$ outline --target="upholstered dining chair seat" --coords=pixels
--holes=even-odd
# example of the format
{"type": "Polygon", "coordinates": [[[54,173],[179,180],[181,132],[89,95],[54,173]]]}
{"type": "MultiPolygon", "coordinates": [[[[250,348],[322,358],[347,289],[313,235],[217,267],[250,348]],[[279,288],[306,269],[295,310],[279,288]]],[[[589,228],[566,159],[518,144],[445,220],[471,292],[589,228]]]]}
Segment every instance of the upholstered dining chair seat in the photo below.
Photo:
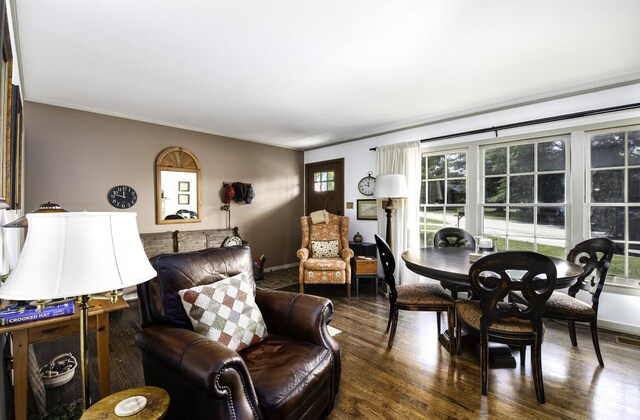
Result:
{"type": "MultiPolygon", "coordinates": [[[[499,322],[494,322],[489,324],[488,329],[490,334],[494,333],[534,334],[531,322],[528,320],[515,317],[500,318],[499,322]]],[[[470,300],[456,300],[456,310],[460,319],[462,319],[466,325],[476,331],[480,331],[480,319],[482,315],[482,310],[478,301],[470,300]]],[[[543,323],[542,328],[542,332],[544,335],[545,328],[543,323]]]]}
{"type": "MultiPolygon", "coordinates": [[[[582,316],[596,316],[596,312],[590,304],[561,292],[554,292],[546,303],[544,317],[553,318],[561,315],[582,316]]],[[[517,299],[522,299],[521,294],[519,296],[519,292],[514,292],[513,295],[517,296],[517,299]]]]}
{"type": "Polygon", "coordinates": [[[418,284],[396,285],[397,293],[397,304],[406,305],[441,305],[454,307],[454,303],[451,297],[441,285],[433,283],[418,283],[418,284]]]}

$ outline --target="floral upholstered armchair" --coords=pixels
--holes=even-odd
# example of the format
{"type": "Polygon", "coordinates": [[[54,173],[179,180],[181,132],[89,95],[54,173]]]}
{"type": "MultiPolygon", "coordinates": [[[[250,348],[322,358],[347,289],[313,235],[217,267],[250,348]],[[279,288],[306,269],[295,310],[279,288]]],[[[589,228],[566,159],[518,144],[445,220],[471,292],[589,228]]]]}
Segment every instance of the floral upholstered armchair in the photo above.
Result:
{"type": "Polygon", "coordinates": [[[311,217],[305,216],[301,218],[302,234],[302,240],[301,249],[297,250],[297,255],[300,260],[299,273],[300,292],[304,294],[304,284],[346,284],[348,298],[350,296],[351,276],[350,259],[355,255],[349,247],[348,236],[349,218],[345,216],[339,216],[327,213],[323,222],[313,223],[311,217]]]}

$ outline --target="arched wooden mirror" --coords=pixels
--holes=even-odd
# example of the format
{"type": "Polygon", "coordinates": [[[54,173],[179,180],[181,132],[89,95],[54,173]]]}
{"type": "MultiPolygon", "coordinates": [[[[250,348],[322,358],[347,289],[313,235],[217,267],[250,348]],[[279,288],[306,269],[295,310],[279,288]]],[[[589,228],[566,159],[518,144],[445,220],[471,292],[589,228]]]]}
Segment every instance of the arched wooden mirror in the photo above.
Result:
{"type": "Polygon", "coordinates": [[[200,163],[193,153],[183,148],[174,146],[165,149],[160,153],[156,161],[156,224],[191,223],[201,221],[200,176],[200,163]]]}

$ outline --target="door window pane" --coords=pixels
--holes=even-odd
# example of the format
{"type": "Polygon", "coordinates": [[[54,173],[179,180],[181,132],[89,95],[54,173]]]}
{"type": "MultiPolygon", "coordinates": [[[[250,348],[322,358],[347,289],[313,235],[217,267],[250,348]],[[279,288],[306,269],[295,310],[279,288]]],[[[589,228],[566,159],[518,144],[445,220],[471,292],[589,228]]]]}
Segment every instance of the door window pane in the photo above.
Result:
{"type": "Polygon", "coordinates": [[[505,146],[500,148],[489,149],[485,151],[485,175],[493,175],[506,174],[507,150],[505,146]]]}
{"type": "Polygon", "coordinates": [[[526,144],[524,145],[512,146],[509,148],[510,162],[510,173],[517,173],[534,172],[534,144],[526,144]]]}
{"type": "Polygon", "coordinates": [[[559,174],[544,174],[538,175],[538,203],[563,203],[565,200],[565,176],[564,172],[559,174]]]}
{"type": "Polygon", "coordinates": [[[514,176],[510,177],[509,200],[510,203],[534,203],[534,175],[527,175],[525,176],[514,176]]]}
{"type": "Polygon", "coordinates": [[[538,171],[546,171],[565,170],[565,142],[560,140],[538,143],[538,171]]]}
{"type": "Polygon", "coordinates": [[[317,172],[313,174],[314,180],[314,192],[335,191],[335,171],[324,171],[322,172],[317,172]]]}
{"type": "Polygon", "coordinates": [[[625,161],[624,156],[624,151],[625,147],[624,140],[624,132],[617,132],[613,133],[609,133],[593,136],[591,140],[591,167],[594,168],[623,166],[625,161]]]}
{"type": "Polygon", "coordinates": [[[624,202],[624,170],[601,170],[599,171],[592,171],[592,201],[598,203],[619,203],[624,202]]]}
{"type": "Polygon", "coordinates": [[[594,207],[591,208],[591,237],[607,237],[613,240],[624,240],[625,222],[625,207],[594,207]]]}

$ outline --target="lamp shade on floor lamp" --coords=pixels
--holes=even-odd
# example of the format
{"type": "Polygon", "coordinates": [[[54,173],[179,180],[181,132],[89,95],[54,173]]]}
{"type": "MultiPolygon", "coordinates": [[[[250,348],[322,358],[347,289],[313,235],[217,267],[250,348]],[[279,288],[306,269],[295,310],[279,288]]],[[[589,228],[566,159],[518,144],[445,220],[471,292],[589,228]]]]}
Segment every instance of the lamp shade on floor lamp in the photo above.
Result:
{"type": "Polygon", "coordinates": [[[386,234],[386,241],[392,250],[392,214],[395,209],[393,199],[408,198],[408,191],[406,177],[401,174],[386,174],[384,175],[378,175],[376,178],[374,197],[381,199],[388,199],[388,203],[385,209],[387,219],[386,234]]]}

